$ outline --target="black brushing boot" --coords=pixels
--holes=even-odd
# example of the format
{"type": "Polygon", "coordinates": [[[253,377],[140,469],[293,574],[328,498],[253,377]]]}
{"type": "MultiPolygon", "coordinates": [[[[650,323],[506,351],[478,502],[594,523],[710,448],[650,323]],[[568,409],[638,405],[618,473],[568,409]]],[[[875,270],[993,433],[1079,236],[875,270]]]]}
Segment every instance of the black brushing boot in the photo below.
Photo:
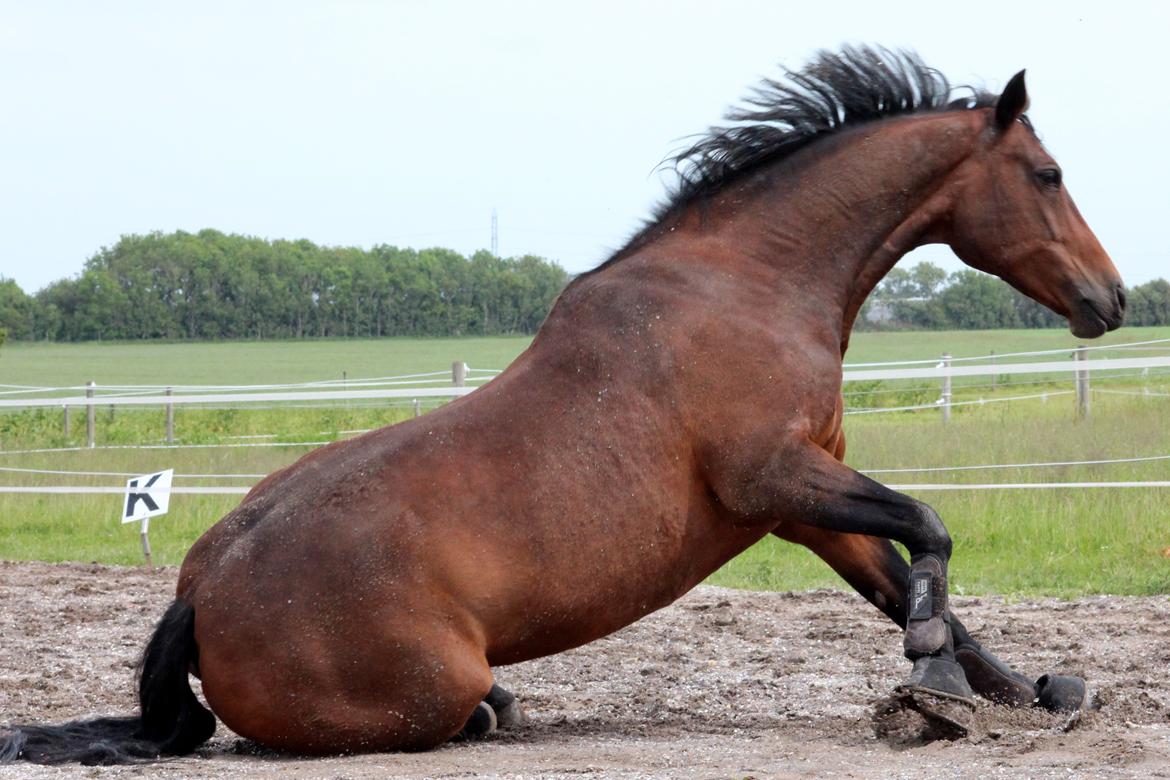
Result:
{"type": "Polygon", "coordinates": [[[894,704],[898,707],[915,710],[926,720],[931,738],[956,739],[967,735],[974,706],[974,696],[963,669],[956,660],[947,604],[947,584],[944,563],[934,555],[926,554],[913,558],[911,565],[907,625],[904,641],[905,656],[914,664],[909,680],[895,691],[894,704]]]}
{"type": "Polygon", "coordinates": [[[1035,706],[1054,713],[1072,713],[1092,708],[1090,695],[1084,680],[1078,677],[1062,675],[1044,675],[1034,682],[1014,671],[969,636],[963,627],[954,625],[955,645],[955,658],[962,667],[969,682],[978,694],[996,703],[1017,707],[1035,706]]]}

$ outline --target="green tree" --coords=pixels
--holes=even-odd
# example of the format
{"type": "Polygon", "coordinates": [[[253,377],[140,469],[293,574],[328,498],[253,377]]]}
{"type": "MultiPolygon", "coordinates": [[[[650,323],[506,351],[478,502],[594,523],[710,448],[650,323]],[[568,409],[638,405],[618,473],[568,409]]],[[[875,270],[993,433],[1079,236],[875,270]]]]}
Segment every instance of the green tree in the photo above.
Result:
{"type": "Polygon", "coordinates": [[[910,274],[917,296],[929,299],[938,294],[948,281],[948,274],[944,269],[928,261],[922,261],[915,265],[911,270],[910,274]]]}
{"type": "Polygon", "coordinates": [[[28,339],[33,337],[34,325],[34,300],[27,295],[17,284],[14,280],[0,277],[0,328],[14,339],[28,339]]]}
{"type": "Polygon", "coordinates": [[[1170,325],[1170,283],[1163,279],[1157,279],[1132,288],[1128,295],[1127,308],[1127,323],[1133,325],[1170,325]]]}
{"type": "Polygon", "coordinates": [[[948,275],[941,267],[924,260],[909,269],[895,267],[889,272],[871,296],[875,303],[869,303],[859,319],[863,322],[875,305],[885,313],[886,319],[882,327],[927,329],[942,327],[944,318],[938,304],[937,295],[948,282],[948,275]]]}
{"type": "Polygon", "coordinates": [[[987,329],[1020,327],[1012,290],[1000,280],[983,273],[972,270],[962,270],[951,275],[949,285],[937,296],[948,326],[958,329],[987,329]]]}
{"type": "Polygon", "coordinates": [[[874,293],[876,297],[888,300],[929,299],[935,296],[948,282],[948,275],[942,268],[928,261],[922,261],[908,269],[895,267],[887,274],[874,293]]]}
{"type": "MultiPolygon", "coordinates": [[[[206,339],[347,336],[491,334],[534,331],[568,279],[563,269],[540,258],[498,258],[484,251],[467,258],[448,249],[410,250],[378,245],[369,251],[351,247],[320,247],[307,240],[275,241],[205,230],[195,233],[128,235],[89,258],[80,277],[54,282],[29,301],[30,314],[24,318],[21,333],[53,339],[168,338],[206,339]]],[[[6,289],[0,284],[0,318],[4,311],[6,289]]],[[[19,303],[19,287],[11,297],[19,303]]]]}

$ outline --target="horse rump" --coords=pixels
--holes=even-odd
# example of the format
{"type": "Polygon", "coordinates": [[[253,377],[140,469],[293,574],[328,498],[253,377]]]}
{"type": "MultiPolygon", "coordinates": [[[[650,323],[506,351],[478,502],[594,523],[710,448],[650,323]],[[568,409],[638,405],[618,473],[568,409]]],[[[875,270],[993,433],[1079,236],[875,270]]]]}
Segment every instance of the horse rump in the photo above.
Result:
{"type": "Polygon", "coordinates": [[[190,688],[188,673],[197,656],[194,634],[194,609],[187,603],[176,599],[161,618],[144,652],[139,669],[139,698],[141,715],[129,717],[111,717],[74,721],[56,726],[20,725],[0,727],[0,765],[21,759],[38,764],[78,763],[92,765],[135,763],[168,755],[183,755],[191,752],[215,733],[216,717],[200,703],[190,688]]]}

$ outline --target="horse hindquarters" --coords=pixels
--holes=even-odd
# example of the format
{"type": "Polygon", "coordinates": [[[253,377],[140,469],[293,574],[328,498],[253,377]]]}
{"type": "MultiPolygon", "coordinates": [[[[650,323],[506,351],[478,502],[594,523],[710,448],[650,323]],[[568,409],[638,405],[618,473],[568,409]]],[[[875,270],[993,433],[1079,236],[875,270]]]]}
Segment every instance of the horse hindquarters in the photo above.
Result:
{"type": "Polygon", "coordinates": [[[310,607],[270,623],[258,615],[216,613],[198,626],[203,692],[215,712],[231,730],[268,747],[299,754],[328,754],[433,749],[463,730],[493,686],[493,679],[483,651],[438,621],[403,616],[389,621],[369,615],[363,625],[332,624],[328,630],[317,630],[330,621],[330,615],[310,607]]]}

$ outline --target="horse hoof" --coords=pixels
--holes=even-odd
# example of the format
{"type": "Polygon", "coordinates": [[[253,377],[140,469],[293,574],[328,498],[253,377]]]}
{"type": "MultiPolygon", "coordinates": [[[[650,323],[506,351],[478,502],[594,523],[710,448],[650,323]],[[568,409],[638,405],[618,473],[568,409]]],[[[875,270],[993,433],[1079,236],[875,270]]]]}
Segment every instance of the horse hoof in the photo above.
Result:
{"type": "Polygon", "coordinates": [[[941,740],[953,741],[968,736],[975,707],[971,703],[921,689],[899,686],[892,695],[879,702],[874,714],[875,735],[897,747],[906,747],[941,740]]]}
{"type": "Polygon", "coordinates": [[[969,685],[962,667],[956,661],[936,656],[924,656],[915,660],[910,678],[900,690],[918,691],[941,698],[954,700],[971,707],[975,706],[974,694],[969,685]]]}
{"type": "Polygon", "coordinates": [[[947,696],[941,696],[934,692],[920,689],[904,689],[902,693],[904,705],[919,713],[925,719],[927,727],[924,731],[924,737],[930,740],[956,740],[967,736],[971,725],[974,708],[974,701],[957,699],[947,696]]]}
{"type": "Polygon", "coordinates": [[[937,656],[923,656],[915,661],[911,676],[907,683],[896,688],[893,694],[880,702],[875,712],[874,723],[876,735],[895,745],[905,746],[938,740],[952,740],[964,738],[969,732],[975,705],[974,697],[961,666],[953,660],[937,656]]]}
{"type": "Polygon", "coordinates": [[[1076,713],[1088,709],[1092,709],[1091,698],[1084,680],[1078,677],[1063,675],[1045,675],[1036,680],[1036,695],[1034,706],[1056,713],[1076,713]]]}
{"type": "Polygon", "coordinates": [[[500,686],[494,684],[485,701],[495,712],[499,729],[509,729],[523,725],[526,721],[526,717],[519,703],[513,694],[500,686]]]}
{"type": "Polygon", "coordinates": [[[454,740],[464,740],[480,738],[488,735],[497,730],[498,724],[496,713],[487,702],[481,700],[463,728],[455,735],[454,740]]]}
{"type": "Polygon", "coordinates": [[[517,728],[523,725],[527,722],[527,718],[518,701],[514,701],[496,712],[498,728],[502,730],[517,728]]]}

